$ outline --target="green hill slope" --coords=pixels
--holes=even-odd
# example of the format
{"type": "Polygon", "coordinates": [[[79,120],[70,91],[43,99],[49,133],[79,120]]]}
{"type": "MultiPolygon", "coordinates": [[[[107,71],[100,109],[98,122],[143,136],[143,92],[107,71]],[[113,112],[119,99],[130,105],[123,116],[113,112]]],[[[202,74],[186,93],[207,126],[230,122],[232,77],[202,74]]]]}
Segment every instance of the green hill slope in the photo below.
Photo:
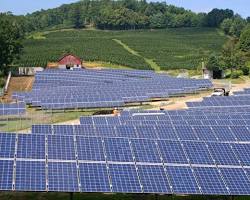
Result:
{"type": "Polygon", "coordinates": [[[24,53],[19,61],[15,61],[18,66],[41,66],[45,67],[47,63],[55,61],[65,53],[70,52],[75,54],[86,61],[97,61],[120,65],[138,69],[161,69],[165,70],[170,69],[194,69],[199,66],[203,58],[206,58],[210,53],[219,51],[227,38],[219,33],[216,29],[203,28],[179,28],[177,29],[129,31],[108,31],[86,30],[66,30],[47,33],[28,39],[24,43],[24,53]]]}

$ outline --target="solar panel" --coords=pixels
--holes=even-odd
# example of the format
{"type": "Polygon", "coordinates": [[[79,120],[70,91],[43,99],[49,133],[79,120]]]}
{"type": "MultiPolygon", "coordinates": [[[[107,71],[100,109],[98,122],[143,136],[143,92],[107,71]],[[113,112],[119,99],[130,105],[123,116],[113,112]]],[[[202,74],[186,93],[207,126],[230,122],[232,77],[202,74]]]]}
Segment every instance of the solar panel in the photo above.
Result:
{"type": "Polygon", "coordinates": [[[223,176],[223,178],[230,191],[230,194],[233,195],[249,195],[250,193],[250,183],[249,179],[245,173],[242,168],[220,168],[220,170],[223,176]]]}
{"type": "Polygon", "coordinates": [[[182,147],[180,142],[176,141],[160,140],[158,142],[158,147],[159,145],[160,152],[165,163],[188,163],[188,161],[182,147]]]}
{"type": "Polygon", "coordinates": [[[181,140],[198,140],[198,138],[195,133],[190,126],[175,126],[175,129],[177,134],[181,140]]]}
{"type": "Polygon", "coordinates": [[[174,126],[170,126],[160,125],[161,126],[156,126],[156,129],[159,139],[164,139],[177,140],[177,136],[173,127],[174,126]]]}
{"type": "Polygon", "coordinates": [[[35,134],[52,134],[52,125],[32,125],[32,133],[35,134]]]}
{"type": "Polygon", "coordinates": [[[16,167],[16,171],[15,190],[18,191],[46,191],[46,177],[45,160],[44,162],[30,161],[17,161],[16,167]]]}
{"type": "Polygon", "coordinates": [[[16,136],[15,134],[5,133],[1,133],[0,136],[0,157],[3,158],[14,158],[15,150],[15,146],[16,140],[15,142],[16,136]]]}
{"type": "Polygon", "coordinates": [[[96,132],[97,136],[104,137],[115,137],[116,135],[115,130],[113,126],[98,125],[97,127],[96,125],[96,132]]]}
{"type": "Polygon", "coordinates": [[[250,132],[246,127],[242,126],[231,126],[230,128],[231,130],[238,140],[239,141],[250,141],[250,132]]]}
{"type": "Polygon", "coordinates": [[[97,161],[105,161],[104,152],[101,138],[92,137],[86,138],[88,137],[80,137],[82,136],[76,138],[78,139],[76,140],[77,144],[78,160],[97,161]]]}
{"type": "Polygon", "coordinates": [[[18,137],[17,158],[26,158],[41,159],[45,159],[45,135],[29,135],[19,134],[18,137]]]}
{"type": "Polygon", "coordinates": [[[133,138],[137,138],[136,130],[135,130],[134,126],[127,125],[125,126],[116,126],[116,132],[118,137],[124,137],[133,138]]]}
{"type": "Polygon", "coordinates": [[[158,138],[157,131],[153,128],[155,127],[149,126],[137,126],[136,129],[138,136],[138,138],[145,138],[152,139],[156,139],[158,138]]]}
{"type": "Polygon", "coordinates": [[[53,125],[54,134],[57,135],[71,135],[75,134],[73,132],[73,126],[69,125],[53,125]]]}
{"type": "Polygon", "coordinates": [[[198,185],[193,172],[191,168],[187,166],[166,166],[166,170],[169,177],[170,182],[174,193],[177,194],[200,194],[199,185],[198,185]]]}
{"type": "Polygon", "coordinates": [[[129,162],[133,162],[133,158],[132,153],[130,147],[129,140],[124,138],[104,138],[105,147],[107,158],[108,161],[112,161],[129,162]]]}
{"type": "Polygon", "coordinates": [[[13,171],[14,160],[0,160],[0,190],[5,191],[7,190],[10,191],[12,190],[13,171]]]}
{"type": "Polygon", "coordinates": [[[248,144],[232,144],[232,148],[236,155],[239,159],[241,161],[242,165],[249,166],[250,166],[250,161],[249,157],[250,153],[250,144],[246,143],[248,144]]]}
{"type": "Polygon", "coordinates": [[[217,141],[217,138],[209,126],[194,126],[193,128],[197,135],[200,140],[205,141],[217,141]]]}
{"type": "Polygon", "coordinates": [[[135,160],[138,162],[148,162],[157,163],[161,163],[161,160],[158,152],[157,147],[154,141],[150,140],[140,139],[135,139],[131,140],[131,143],[133,150],[135,158],[135,160]]]}
{"type": "Polygon", "coordinates": [[[207,143],[209,148],[209,150],[211,154],[217,165],[238,165],[240,164],[237,157],[235,155],[233,151],[230,146],[230,144],[224,143],[207,143]]]}
{"type": "Polygon", "coordinates": [[[219,141],[236,141],[236,139],[234,135],[233,135],[228,126],[215,126],[211,128],[213,129],[213,130],[217,137],[218,137],[219,141]]]}
{"type": "Polygon", "coordinates": [[[138,172],[140,179],[141,183],[143,186],[143,192],[146,193],[162,193],[171,194],[172,192],[170,188],[166,174],[165,174],[163,166],[155,165],[138,165],[138,172]]]}
{"type": "Polygon", "coordinates": [[[132,193],[140,193],[143,191],[142,190],[138,176],[136,170],[135,165],[125,164],[124,165],[110,164],[109,166],[109,170],[112,182],[112,190],[113,192],[132,193]]]}
{"type": "Polygon", "coordinates": [[[88,163],[79,163],[80,178],[81,184],[81,191],[84,192],[111,192],[109,181],[109,177],[107,169],[106,164],[88,163]]]}
{"type": "Polygon", "coordinates": [[[67,160],[75,160],[75,154],[74,141],[72,136],[62,136],[48,135],[48,159],[67,160]]]}
{"type": "Polygon", "coordinates": [[[79,192],[79,189],[76,163],[64,162],[49,162],[48,165],[48,185],[49,191],[55,191],[61,192],[59,191],[70,192],[79,192]]]}
{"type": "Polygon", "coordinates": [[[201,142],[183,142],[184,148],[190,161],[190,163],[195,164],[214,164],[214,162],[207,148],[205,143],[201,142]]]}
{"type": "Polygon", "coordinates": [[[224,183],[222,177],[221,177],[217,168],[209,167],[193,167],[194,171],[200,187],[201,187],[202,193],[202,194],[211,195],[209,194],[225,195],[229,195],[229,191],[228,193],[227,187],[224,183]]]}
{"type": "Polygon", "coordinates": [[[96,136],[95,130],[93,126],[94,125],[76,125],[75,124],[74,129],[76,135],[89,136],[96,136]]]}

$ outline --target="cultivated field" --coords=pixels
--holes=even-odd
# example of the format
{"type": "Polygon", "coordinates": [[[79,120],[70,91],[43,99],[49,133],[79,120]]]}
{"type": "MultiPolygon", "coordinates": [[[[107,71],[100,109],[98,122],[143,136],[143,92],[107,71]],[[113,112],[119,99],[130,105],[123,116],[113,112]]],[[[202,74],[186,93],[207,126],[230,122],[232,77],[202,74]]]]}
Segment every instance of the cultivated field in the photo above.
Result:
{"type": "Polygon", "coordinates": [[[24,46],[24,53],[20,61],[15,62],[19,66],[46,66],[48,61],[57,61],[65,52],[72,52],[86,61],[101,62],[105,64],[113,64],[140,69],[154,69],[158,70],[177,69],[196,69],[200,64],[203,58],[205,58],[213,51],[219,51],[226,39],[226,37],[220,34],[216,29],[200,28],[181,28],[177,29],[155,30],[133,31],[110,31],[82,30],[80,31],[74,30],[46,33],[39,37],[33,37],[25,41],[24,46]]]}

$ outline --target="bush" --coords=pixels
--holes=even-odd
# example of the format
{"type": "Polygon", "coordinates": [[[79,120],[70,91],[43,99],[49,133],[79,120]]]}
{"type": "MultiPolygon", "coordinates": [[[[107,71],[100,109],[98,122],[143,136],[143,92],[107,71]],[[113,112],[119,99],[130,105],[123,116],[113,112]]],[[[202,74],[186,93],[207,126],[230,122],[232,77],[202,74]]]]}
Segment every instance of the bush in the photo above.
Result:
{"type": "Polygon", "coordinates": [[[231,77],[232,79],[236,79],[240,77],[241,73],[237,71],[233,71],[235,72],[232,72],[231,77]]]}
{"type": "Polygon", "coordinates": [[[5,82],[4,78],[0,78],[0,89],[4,87],[5,83],[5,82]]]}
{"type": "Polygon", "coordinates": [[[250,70],[249,67],[245,67],[247,66],[244,67],[241,69],[244,76],[245,74],[245,76],[249,75],[250,70]]]}

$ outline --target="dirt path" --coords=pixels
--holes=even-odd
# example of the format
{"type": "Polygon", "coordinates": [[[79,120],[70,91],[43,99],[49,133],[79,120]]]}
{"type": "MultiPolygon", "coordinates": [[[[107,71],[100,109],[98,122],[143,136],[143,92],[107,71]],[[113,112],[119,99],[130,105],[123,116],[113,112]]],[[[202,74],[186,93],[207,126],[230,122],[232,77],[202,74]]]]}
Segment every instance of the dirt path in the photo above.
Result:
{"type": "Polygon", "coordinates": [[[128,45],[124,43],[120,40],[116,39],[111,39],[120,45],[127,51],[132,54],[139,57],[143,58],[146,63],[153,69],[156,71],[160,71],[160,69],[161,71],[160,66],[157,65],[157,63],[155,63],[153,59],[146,58],[144,57],[136,51],[128,46],[128,45]]]}

